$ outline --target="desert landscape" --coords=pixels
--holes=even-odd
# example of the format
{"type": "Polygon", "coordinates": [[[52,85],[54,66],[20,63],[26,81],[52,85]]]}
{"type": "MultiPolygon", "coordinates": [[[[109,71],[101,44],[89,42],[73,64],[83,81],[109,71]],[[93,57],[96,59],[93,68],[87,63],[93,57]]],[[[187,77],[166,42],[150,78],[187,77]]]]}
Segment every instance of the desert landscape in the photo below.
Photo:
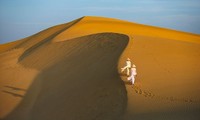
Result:
{"type": "Polygon", "coordinates": [[[200,61],[200,35],[151,26],[110,18],[89,16],[85,16],[71,22],[54,26],[39,32],[26,38],[5,44],[0,44],[0,119],[5,120],[199,120],[200,118],[200,61]],[[123,67],[127,58],[130,58],[131,62],[135,64],[137,69],[137,77],[133,88],[127,80],[127,76],[121,72],[121,67],[123,67]]]}

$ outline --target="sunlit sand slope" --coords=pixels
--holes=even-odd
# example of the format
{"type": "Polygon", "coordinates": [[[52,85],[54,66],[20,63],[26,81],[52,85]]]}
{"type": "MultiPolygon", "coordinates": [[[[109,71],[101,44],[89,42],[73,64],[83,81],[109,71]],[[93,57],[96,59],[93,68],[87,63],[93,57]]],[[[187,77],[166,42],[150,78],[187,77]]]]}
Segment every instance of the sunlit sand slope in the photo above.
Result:
{"type": "MultiPolygon", "coordinates": [[[[128,47],[124,55],[126,56],[122,61],[126,61],[126,57],[130,57],[137,66],[137,74],[135,88],[131,88],[129,83],[126,82],[127,93],[128,98],[127,115],[124,119],[129,120],[133,118],[137,120],[148,119],[161,120],[180,120],[184,119],[189,120],[198,120],[200,117],[199,110],[200,112],[200,94],[199,96],[200,88],[199,86],[200,82],[200,77],[199,73],[200,65],[199,61],[200,59],[200,44],[161,38],[141,36],[134,36],[134,39],[132,47],[128,47]]],[[[126,77],[122,76],[122,78],[126,81],[126,77]]],[[[123,66],[123,62],[118,66],[123,66]]]]}
{"type": "Polygon", "coordinates": [[[134,23],[120,20],[116,19],[99,17],[91,17],[85,16],[87,17],[84,17],[76,24],[72,27],[65,31],[64,31],[58,35],[54,38],[54,42],[58,41],[62,41],[79,36],[82,36],[90,34],[105,32],[115,32],[132,36],[139,35],[143,35],[149,37],[154,37],[170,39],[184,41],[199,43],[200,43],[200,39],[199,35],[191,34],[183,32],[172,30],[161,28],[150,26],[134,23]]]}

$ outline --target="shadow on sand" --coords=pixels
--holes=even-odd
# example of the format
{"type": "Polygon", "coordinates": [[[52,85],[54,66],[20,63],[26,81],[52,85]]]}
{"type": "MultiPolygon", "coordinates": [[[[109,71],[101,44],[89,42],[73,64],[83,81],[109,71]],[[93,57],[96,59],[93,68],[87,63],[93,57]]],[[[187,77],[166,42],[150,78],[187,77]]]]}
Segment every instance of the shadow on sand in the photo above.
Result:
{"type": "Polygon", "coordinates": [[[9,88],[13,90],[20,91],[26,91],[26,89],[20,88],[9,86],[5,86],[3,87],[9,88]]]}
{"type": "Polygon", "coordinates": [[[9,94],[15,97],[24,97],[24,96],[19,94],[7,91],[3,90],[1,91],[8,94],[9,94]]]}
{"type": "Polygon", "coordinates": [[[40,69],[48,63],[49,67],[42,71],[35,79],[22,101],[15,110],[10,113],[4,120],[57,120],[107,120],[118,120],[126,110],[127,102],[127,95],[125,86],[118,73],[117,69],[119,57],[128,43],[129,38],[125,35],[112,33],[99,33],[61,42],[48,44],[37,50],[32,50],[30,56],[27,52],[27,56],[19,63],[29,68],[40,69]],[[40,60],[39,58],[31,56],[40,56],[40,60]]]}

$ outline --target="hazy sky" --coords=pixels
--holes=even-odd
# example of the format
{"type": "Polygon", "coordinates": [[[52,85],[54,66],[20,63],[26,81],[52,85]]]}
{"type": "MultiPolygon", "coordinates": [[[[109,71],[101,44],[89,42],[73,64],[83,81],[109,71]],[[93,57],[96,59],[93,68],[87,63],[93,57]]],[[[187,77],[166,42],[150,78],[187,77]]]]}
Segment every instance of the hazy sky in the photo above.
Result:
{"type": "Polygon", "coordinates": [[[173,29],[189,32],[193,33],[200,34],[200,0],[0,0],[0,43],[3,43],[23,38],[29,36],[49,27],[59,24],[68,22],[74,19],[79,18],[83,16],[101,16],[115,18],[144,24],[163,27],[173,29]]]}

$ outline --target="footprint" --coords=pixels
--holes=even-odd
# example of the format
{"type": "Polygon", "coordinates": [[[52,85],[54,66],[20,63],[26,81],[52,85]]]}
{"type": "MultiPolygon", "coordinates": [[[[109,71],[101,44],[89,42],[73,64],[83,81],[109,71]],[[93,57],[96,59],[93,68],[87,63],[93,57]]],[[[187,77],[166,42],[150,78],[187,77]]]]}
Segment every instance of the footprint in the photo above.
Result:
{"type": "Polygon", "coordinates": [[[145,97],[149,96],[147,95],[149,94],[145,91],[143,92],[145,97]]]}
{"type": "Polygon", "coordinates": [[[189,102],[193,103],[193,100],[191,99],[190,98],[189,102]]]}
{"type": "Polygon", "coordinates": [[[151,98],[152,96],[152,98],[155,97],[155,94],[152,94],[151,98]]]}
{"type": "Polygon", "coordinates": [[[142,90],[140,88],[139,90],[139,94],[142,94],[142,90]]]}
{"type": "Polygon", "coordinates": [[[139,93],[139,91],[135,89],[135,92],[138,93],[139,93]]]}

